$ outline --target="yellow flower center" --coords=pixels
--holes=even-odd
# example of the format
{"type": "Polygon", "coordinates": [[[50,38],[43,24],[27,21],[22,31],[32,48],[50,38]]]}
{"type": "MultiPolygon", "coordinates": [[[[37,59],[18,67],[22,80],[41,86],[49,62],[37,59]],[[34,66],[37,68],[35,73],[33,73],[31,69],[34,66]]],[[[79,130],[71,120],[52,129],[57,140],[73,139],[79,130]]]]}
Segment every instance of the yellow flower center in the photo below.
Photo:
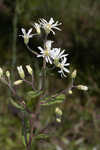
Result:
{"type": "Polygon", "coordinates": [[[57,67],[62,68],[62,65],[59,63],[58,62],[57,67]]]}
{"type": "Polygon", "coordinates": [[[49,31],[51,29],[51,25],[49,24],[47,24],[46,27],[49,31]]]}
{"type": "Polygon", "coordinates": [[[45,56],[49,56],[49,51],[47,50],[45,50],[45,56]]]}

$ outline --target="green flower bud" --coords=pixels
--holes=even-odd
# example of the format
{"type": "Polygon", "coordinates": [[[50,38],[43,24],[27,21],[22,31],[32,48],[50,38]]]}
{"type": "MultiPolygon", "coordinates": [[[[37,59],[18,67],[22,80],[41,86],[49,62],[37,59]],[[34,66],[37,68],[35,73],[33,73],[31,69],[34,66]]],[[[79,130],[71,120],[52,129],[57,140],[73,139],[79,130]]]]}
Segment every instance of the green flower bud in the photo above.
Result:
{"type": "Polygon", "coordinates": [[[62,110],[58,107],[56,107],[55,112],[57,115],[61,116],[62,114],[62,110]]]}
{"type": "Polygon", "coordinates": [[[24,80],[18,80],[13,83],[14,85],[18,85],[24,82],[22,81],[24,80]]]}
{"type": "Polygon", "coordinates": [[[30,66],[31,65],[26,65],[26,68],[29,74],[32,75],[33,70],[32,69],[30,66]]]}
{"type": "Polygon", "coordinates": [[[87,91],[88,89],[88,87],[83,85],[79,85],[78,84],[77,89],[87,91]]]}
{"type": "Polygon", "coordinates": [[[72,78],[76,78],[77,72],[77,70],[74,70],[71,75],[72,78]]]}
{"type": "Polygon", "coordinates": [[[6,75],[9,80],[10,77],[10,72],[8,71],[6,71],[6,75]]]}
{"type": "Polygon", "coordinates": [[[4,69],[0,68],[0,79],[3,75],[3,70],[4,69]]]}
{"type": "Polygon", "coordinates": [[[24,79],[25,77],[24,71],[22,67],[23,66],[18,66],[17,68],[20,78],[24,79]]]}
{"type": "Polygon", "coordinates": [[[56,120],[59,124],[61,122],[61,118],[56,118],[56,120]]]}

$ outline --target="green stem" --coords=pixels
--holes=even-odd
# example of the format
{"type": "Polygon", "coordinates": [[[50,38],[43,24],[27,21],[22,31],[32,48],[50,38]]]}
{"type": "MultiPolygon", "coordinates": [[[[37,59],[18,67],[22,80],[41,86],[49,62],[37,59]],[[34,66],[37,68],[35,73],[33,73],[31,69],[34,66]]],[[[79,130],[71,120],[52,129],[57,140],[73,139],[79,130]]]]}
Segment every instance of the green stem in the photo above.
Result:
{"type": "Polygon", "coordinates": [[[15,11],[13,19],[13,35],[11,36],[13,36],[12,40],[13,38],[12,45],[12,71],[13,69],[12,76],[12,80],[14,80],[14,75],[13,77],[14,71],[14,70],[16,63],[16,47],[17,33],[17,26],[18,18],[17,9],[18,1],[16,0],[15,6],[16,4],[15,9],[15,11]]]}

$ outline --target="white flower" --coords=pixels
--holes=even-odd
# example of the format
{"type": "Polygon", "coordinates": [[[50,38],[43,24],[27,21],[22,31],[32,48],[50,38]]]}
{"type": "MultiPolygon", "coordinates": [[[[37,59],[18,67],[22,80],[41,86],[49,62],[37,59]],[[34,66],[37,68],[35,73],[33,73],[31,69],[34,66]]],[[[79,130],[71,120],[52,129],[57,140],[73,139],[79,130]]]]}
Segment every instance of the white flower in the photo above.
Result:
{"type": "Polygon", "coordinates": [[[55,59],[58,60],[65,57],[66,56],[68,56],[68,54],[64,54],[65,50],[61,51],[61,49],[59,48],[53,48],[51,52],[51,56],[53,59],[54,61],[55,59]]]}
{"type": "Polygon", "coordinates": [[[24,70],[23,70],[22,66],[18,66],[17,69],[20,77],[23,79],[25,78],[24,70]]]}
{"type": "Polygon", "coordinates": [[[34,26],[38,35],[42,34],[41,33],[41,28],[40,30],[41,25],[37,23],[34,23],[34,26]]]}
{"type": "Polygon", "coordinates": [[[49,32],[51,31],[55,36],[55,32],[51,29],[56,29],[60,31],[62,30],[56,26],[58,26],[62,24],[57,22],[59,21],[56,21],[55,24],[53,18],[50,18],[49,22],[48,22],[44,19],[40,19],[40,23],[41,25],[44,29],[47,34],[51,33],[49,32]]]}
{"type": "Polygon", "coordinates": [[[27,44],[28,44],[29,40],[29,38],[32,38],[33,36],[33,34],[31,34],[32,30],[32,28],[29,29],[27,33],[26,34],[26,30],[24,28],[20,29],[22,30],[23,35],[18,35],[21,36],[24,38],[24,43],[27,44]]]}
{"type": "Polygon", "coordinates": [[[54,42],[49,40],[47,41],[46,41],[44,50],[42,47],[38,47],[38,49],[39,49],[41,54],[36,57],[41,57],[45,58],[46,62],[52,64],[51,53],[51,44],[54,42]]]}
{"type": "Polygon", "coordinates": [[[69,73],[69,70],[65,67],[70,65],[68,64],[70,63],[66,63],[67,59],[65,56],[60,63],[59,61],[57,68],[58,66],[61,70],[57,72],[61,73],[61,76],[67,77],[66,76],[64,73],[65,72],[69,73]]]}
{"type": "Polygon", "coordinates": [[[41,57],[45,58],[46,62],[52,64],[51,55],[50,50],[45,49],[45,51],[42,47],[38,47],[38,48],[41,52],[40,51],[41,54],[36,57],[41,57]]]}

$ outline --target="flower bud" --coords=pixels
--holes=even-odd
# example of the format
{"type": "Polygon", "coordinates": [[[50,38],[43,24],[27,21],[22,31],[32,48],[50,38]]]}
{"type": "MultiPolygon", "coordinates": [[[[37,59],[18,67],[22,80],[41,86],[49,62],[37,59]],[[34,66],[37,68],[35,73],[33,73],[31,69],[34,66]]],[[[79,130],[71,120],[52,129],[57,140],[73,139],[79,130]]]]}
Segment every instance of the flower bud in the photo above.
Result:
{"type": "Polygon", "coordinates": [[[14,85],[18,85],[24,82],[22,81],[24,80],[18,80],[14,82],[14,85]]]}
{"type": "Polygon", "coordinates": [[[0,79],[3,75],[3,70],[4,69],[0,68],[0,79]]]}
{"type": "Polygon", "coordinates": [[[56,118],[56,120],[59,124],[61,122],[61,118],[56,118]]]}
{"type": "Polygon", "coordinates": [[[61,116],[62,114],[62,110],[58,107],[56,107],[55,112],[57,115],[61,116]]]}
{"type": "Polygon", "coordinates": [[[33,70],[32,69],[30,66],[31,65],[26,65],[26,68],[29,74],[32,75],[33,70]]]}
{"type": "Polygon", "coordinates": [[[42,34],[41,33],[40,25],[38,23],[34,23],[34,26],[38,35],[42,34]]]}
{"type": "Polygon", "coordinates": [[[7,78],[9,79],[10,77],[10,73],[7,69],[6,74],[7,78]]]}
{"type": "Polygon", "coordinates": [[[25,77],[24,71],[22,67],[23,66],[18,66],[17,68],[20,78],[24,79],[25,77]]]}
{"type": "Polygon", "coordinates": [[[88,87],[83,85],[79,85],[78,84],[77,89],[87,91],[88,89],[88,87]]]}
{"type": "Polygon", "coordinates": [[[76,78],[77,72],[77,70],[74,70],[71,75],[71,76],[73,79],[76,78]]]}
{"type": "Polygon", "coordinates": [[[72,94],[72,90],[70,90],[67,92],[71,95],[72,94]]]}

